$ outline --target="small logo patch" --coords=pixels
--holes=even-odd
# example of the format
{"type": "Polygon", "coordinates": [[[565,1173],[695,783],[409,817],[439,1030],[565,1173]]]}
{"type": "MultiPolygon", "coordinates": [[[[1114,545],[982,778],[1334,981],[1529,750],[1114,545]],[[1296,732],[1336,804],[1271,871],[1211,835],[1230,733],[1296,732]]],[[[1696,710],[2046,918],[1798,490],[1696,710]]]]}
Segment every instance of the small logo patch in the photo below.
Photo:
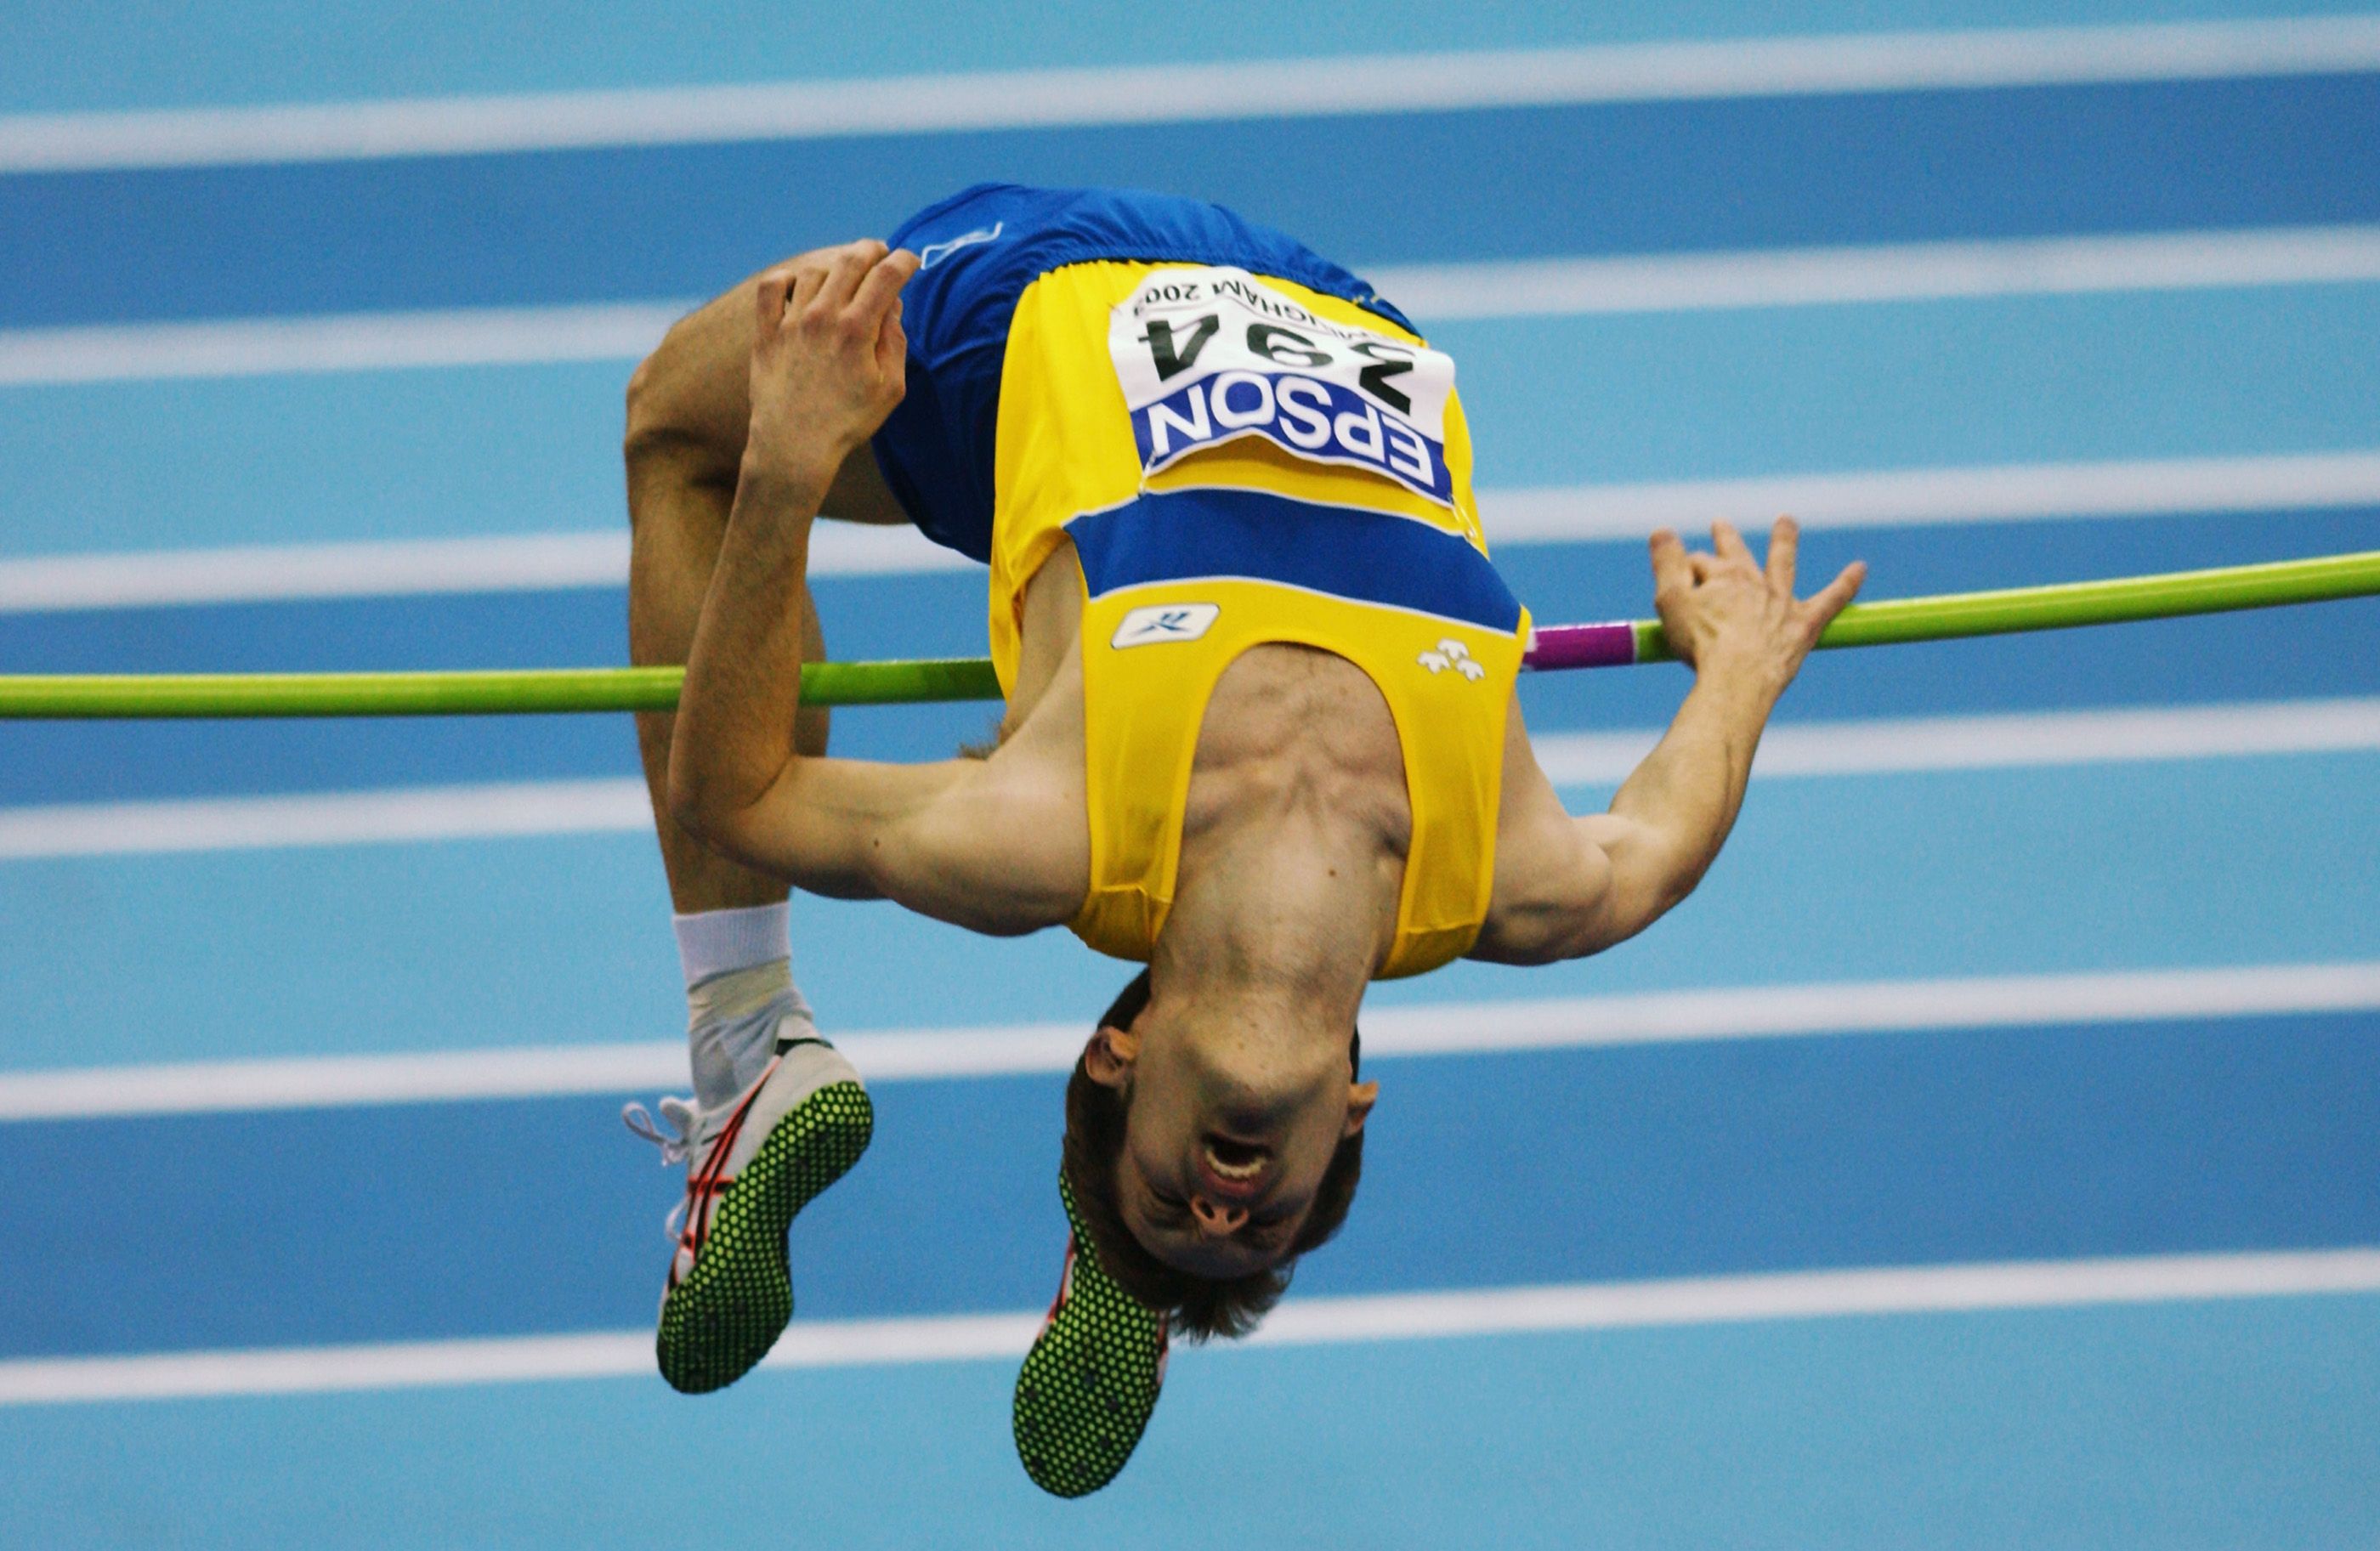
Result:
{"type": "Polygon", "coordinates": [[[1220,615],[1220,606],[1209,603],[1157,604],[1135,609],[1124,615],[1111,638],[1111,647],[1117,649],[1150,644],[1196,640],[1207,633],[1220,615]]]}
{"type": "Polygon", "coordinates": [[[1439,641],[1435,648],[1420,653],[1417,663],[1434,675],[1451,670],[1457,672],[1466,680],[1475,682],[1485,676],[1487,671],[1482,664],[1471,657],[1465,645],[1460,641],[1449,638],[1439,641]]]}
{"type": "Polygon", "coordinates": [[[944,241],[929,244],[918,250],[920,270],[929,269],[952,253],[965,248],[995,241],[1002,234],[1005,224],[1002,221],[989,228],[980,228],[944,241]]]}

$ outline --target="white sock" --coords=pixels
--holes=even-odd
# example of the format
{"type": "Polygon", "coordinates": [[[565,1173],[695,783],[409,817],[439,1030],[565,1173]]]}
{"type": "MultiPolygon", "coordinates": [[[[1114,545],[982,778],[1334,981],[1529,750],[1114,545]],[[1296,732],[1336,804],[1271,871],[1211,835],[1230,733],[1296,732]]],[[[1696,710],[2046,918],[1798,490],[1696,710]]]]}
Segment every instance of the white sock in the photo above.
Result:
{"type": "Polygon", "coordinates": [[[686,984],[689,988],[713,976],[789,956],[789,904],[783,901],[774,904],[673,915],[686,984]]]}
{"type": "Polygon", "coordinates": [[[813,1013],[792,982],[786,937],[788,914],[784,904],[676,916],[675,924],[687,986],[690,1059],[698,1108],[709,1111],[729,1103],[764,1072],[781,1037],[815,1037],[813,1013]]]}

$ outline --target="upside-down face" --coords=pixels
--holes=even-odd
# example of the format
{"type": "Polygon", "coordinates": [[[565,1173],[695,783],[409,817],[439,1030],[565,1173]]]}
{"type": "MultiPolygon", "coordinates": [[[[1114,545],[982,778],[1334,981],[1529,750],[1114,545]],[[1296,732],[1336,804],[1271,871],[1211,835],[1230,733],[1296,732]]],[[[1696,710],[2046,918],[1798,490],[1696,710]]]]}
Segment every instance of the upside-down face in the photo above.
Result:
{"type": "Polygon", "coordinates": [[[1146,1010],[1129,1030],[1104,1029],[1087,1053],[1087,1067],[1093,1079],[1129,1095],[1124,1145],[1117,1163],[1118,1207],[1136,1240],[1156,1257],[1189,1274],[1220,1281],[1270,1267],[1289,1256],[1339,1144],[1361,1129],[1377,1096],[1377,1083],[1354,1083],[1345,1049],[1281,1041],[1240,1019],[1201,1024],[1193,1016],[1158,1022],[1146,1010]]]}

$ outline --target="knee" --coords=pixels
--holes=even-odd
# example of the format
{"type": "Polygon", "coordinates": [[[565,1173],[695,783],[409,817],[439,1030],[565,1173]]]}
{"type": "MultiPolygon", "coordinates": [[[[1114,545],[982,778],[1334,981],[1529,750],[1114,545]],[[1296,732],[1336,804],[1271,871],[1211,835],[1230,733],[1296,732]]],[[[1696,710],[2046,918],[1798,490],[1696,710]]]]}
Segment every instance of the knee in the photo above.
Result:
{"type": "MultiPolygon", "coordinates": [[[[706,360],[698,313],[678,320],[631,372],[625,394],[625,452],[629,461],[700,442],[705,430],[706,400],[720,398],[720,384],[705,379],[723,369],[721,362],[706,360]]],[[[739,370],[743,365],[740,356],[733,364],[739,370]]],[[[715,419],[717,408],[707,411],[715,419]]]]}
{"type": "Polygon", "coordinates": [[[672,418],[669,411],[667,342],[642,359],[631,373],[625,392],[624,456],[632,468],[664,449],[673,439],[672,418]]]}
{"type": "Polygon", "coordinates": [[[627,387],[623,453],[631,530],[640,536],[656,523],[667,529],[700,514],[707,522],[724,515],[710,511],[735,485],[735,458],[707,440],[669,380],[670,366],[658,351],[638,367],[627,387]]]}

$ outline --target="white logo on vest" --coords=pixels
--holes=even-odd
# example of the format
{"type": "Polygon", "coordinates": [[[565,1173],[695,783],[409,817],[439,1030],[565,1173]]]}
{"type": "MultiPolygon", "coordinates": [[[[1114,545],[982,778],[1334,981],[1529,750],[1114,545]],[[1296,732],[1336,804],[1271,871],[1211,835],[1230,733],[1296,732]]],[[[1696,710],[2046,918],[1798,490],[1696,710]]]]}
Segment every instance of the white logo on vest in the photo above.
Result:
{"type": "Polygon", "coordinates": [[[1416,661],[1435,676],[1452,669],[1467,681],[1476,682],[1486,675],[1487,669],[1470,655],[1464,643],[1452,639],[1440,639],[1434,649],[1422,652],[1416,661]]]}
{"type": "Polygon", "coordinates": [[[1117,649],[1160,643],[1195,640],[1206,634],[1220,615],[1220,606],[1209,603],[1156,604],[1135,609],[1124,614],[1111,638],[1111,647],[1117,649]]]}

